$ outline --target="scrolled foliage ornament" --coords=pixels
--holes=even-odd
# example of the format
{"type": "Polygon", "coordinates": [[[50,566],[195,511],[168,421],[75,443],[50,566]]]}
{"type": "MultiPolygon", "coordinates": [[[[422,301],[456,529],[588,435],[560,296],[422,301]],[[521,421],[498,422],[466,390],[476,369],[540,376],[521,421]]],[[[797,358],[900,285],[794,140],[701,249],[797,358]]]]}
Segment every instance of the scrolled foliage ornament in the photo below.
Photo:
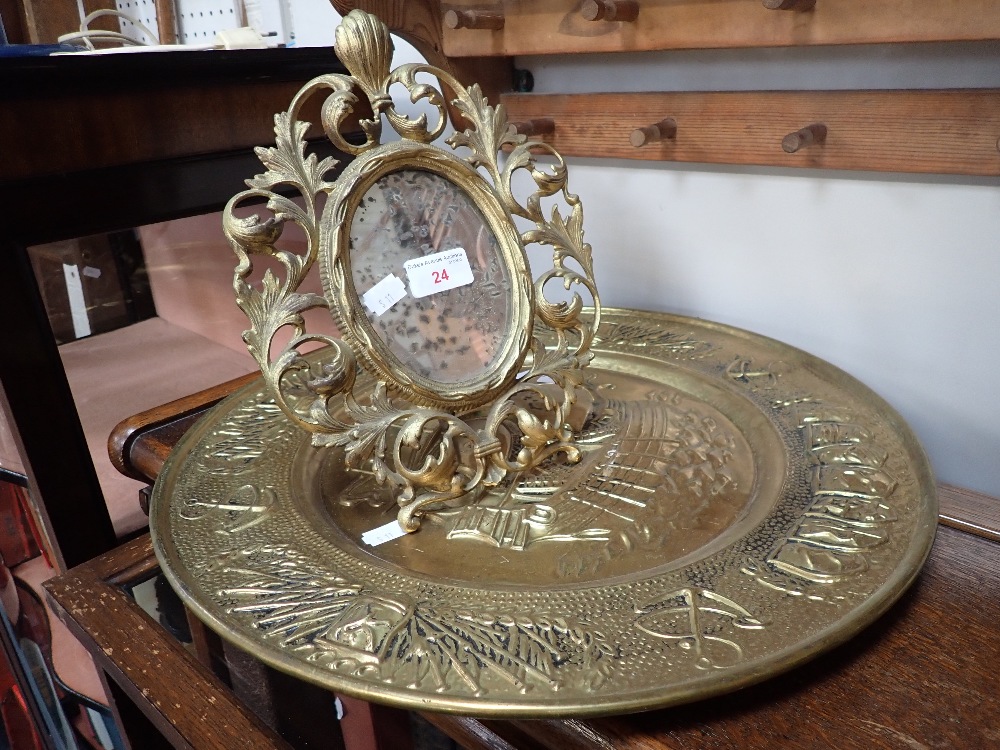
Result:
{"type": "Polygon", "coordinates": [[[568,191],[566,163],[550,146],[514,133],[502,105],[490,106],[477,85],[465,88],[445,71],[423,63],[390,68],[392,45],[387,28],[374,16],[355,9],[336,30],[336,51],[350,73],[322,75],[307,83],[275,119],[276,145],[255,151],[265,168],[224,209],[224,230],[238,258],[234,276],[235,299],[251,323],[243,337],[275,401],[292,422],[311,433],[313,445],[341,448],[350,467],[372,473],[379,484],[392,486],[399,505],[398,521],[407,532],[417,530],[422,514],[476,499],[487,489],[554,456],[573,462],[580,457],[574,439],[592,399],[582,381],[601,310],[593,273],[591,247],[584,242],[580,198],[568,191]],[[338,161],[307,153],[306,133],[311,125],[298,119],[304,101],[319,92],[328,92],[320,110],[323,132],[336,148],[354,157],[337,179],[328,179],[338,161]],[[341,337],[307,331],[303,313],[314,308],[328,308],[341,337]],[[397,110],[389,91],[397,85],[434,114],[413,117],[397,110]],[[524,248],[533,244],[552,247],[551,267],[533,278],[524,248]],[[278,247],[286,224],[296,224],[306,237],[304,254],[278,247]],[[360,119],[363,144],[344,135],[365,100],[373,116],[360,119]],[[236,215],[242,203],[265,200],[270,218],[236,215]],[[526,172],[535,188],[523,202],[514,196],[514,179],[526,172]],[[282,272],[267,270],[253,282],[254,256],[270,256],[282,272]],[[299,290],[317,262],[324,294],[299,290]],[[450,118],[444,91],[452,92],[456,131],[438,146],[450,118]],[[303,347],[327,346],[318,365],[304,359],[303,347]],[[553,300],[547,294],[558,285],[568,298],[553,300]],[[383,139],[383,119],[399,138],[383,139]],[[536,160],[541,153],[554,163],[543,169],[536,160]],[[563,202],[545,213],[544,198],[563,202]],[[531,228],[519,232],[514,217],[527,221],[531,228]],[[535,327],[552,333],[543,345],[535,327]],[[420,75],[437,80],[437,86],[416,79],[420,75]]]}

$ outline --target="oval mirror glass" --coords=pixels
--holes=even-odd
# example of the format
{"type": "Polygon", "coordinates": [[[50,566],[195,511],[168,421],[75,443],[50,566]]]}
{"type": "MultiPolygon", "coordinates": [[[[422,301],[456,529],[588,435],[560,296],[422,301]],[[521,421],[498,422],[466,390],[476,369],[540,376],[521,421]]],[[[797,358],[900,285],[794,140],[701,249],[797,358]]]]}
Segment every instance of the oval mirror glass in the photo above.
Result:
{"type": "Polygon", "coordinates": [[[466,192],[447,178],[429,171],[409,168],[386,173],[367,190],[351,219],[349,252],[352,281],[373,330],[404,368],[431,381],[448,384],[477,379],[492,370],[504,349],[512,321],[513,285],[496,237],[483,214],[466,192]]]}

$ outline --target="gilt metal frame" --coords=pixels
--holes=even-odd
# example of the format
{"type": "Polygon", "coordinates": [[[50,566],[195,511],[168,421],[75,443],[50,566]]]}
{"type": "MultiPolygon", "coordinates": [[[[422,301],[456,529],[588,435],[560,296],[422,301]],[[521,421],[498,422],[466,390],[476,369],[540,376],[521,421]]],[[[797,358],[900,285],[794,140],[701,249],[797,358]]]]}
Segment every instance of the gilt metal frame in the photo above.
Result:
{"type": "Polygon", "coordinates": [[[583,239],[580,198],[568,191],[566,164],[551,146],[516,135],[502,106],[490,106],[477,85],[466,88],[445,71],[427,64],[407,64],[390,71],[392,44],[387,27],[374,16],[355,9],[336,30],[336,51],[351,75],[329,74],[312,79],[294,98],[288,110],[275,116],[276,146],[256,151],[266,169],[225,207],[224,230],[239,260],[233,279],[237,302],[251,323],[243,338],[277,404],[293,422],[311,433],[313,445],[342,446],[349,465],[367,469],[397,491],[399,524],[407,531],[417,530],[420,516],[447,501],[471,499],[512,472],[528,469],[557,453],[572,461],[579,457],[568,415],[584,389],[581,370],[591,359],[590,345],[600,322],[600,302],[594,279],[591,248],[583,239]],[[367,322],[351,278],[349,229],[362,195],[379,177],[403,169],[426,171],[447,179],[473,200],[494,234],[512,284],[512,321],[498,356],[487,371],[458,383],[440,383],[404,368],[367,322]],[[321,90],[330,92],[322,106],[321,126],[334,146],[356,157],[337,181],[325,179],[337,162],[308,155],[305,135],[310,125],[298,119],[304,101],[321,90]],[[414,103],[423,102],[436,112],[436,122],[398,112],[389,93],[392,86],[403,86],[414,103]],[[304,311],[327,307],[339,329],[341,338],[305,330],[304,311]],[[532,280],[525,249],[529,243],[552,246],[552,267],[532,280]],[[307,237],[305,255],[276,247],[286,223],[298,224],[307,237]],[[343,134],[350,117],[364,106],[360,92],[374,115],[359,120],[367,140],[352,144],[343,134]],[[284,279],[267,270],[258,284],[251,282],[254,255],[271,256],[283,267],[284,279]],[[271,218],[239,217],[238,208],[247,201],[265,199],[271,218]],[[521,170],[529,174],[535,189],[523,202],[515,197],[513,181],[521,170]],[[324,295],[298,291],[318,260],[324,295]],[[303,345],[327,345],[331,354],[314,366],[302,356],[303,345]],[[445,140],[450,151],[434,144],[445,133],[449,111],[448,92],[456,132],[445,140]],[[546,295],[551,281],[571,292],[568,300],[553,301],[546,295]],[[555,205],[547,216],[541,200],[560,197],[569,211],[565,217],[555,205]],[[383,117],[401,140],[382,142],[383,117]],[[543,345],[534,327],[554,331],[554,344],[543,345]],[[540,152],[555,162],[547,171],[535,162],[540,152]],[[286,346],[275,343],[280,330],[293,331],[286,346]],[[521,217],[533,226],[519,233],[512,217],[521,217]],[[299,201],[277,193],[280,188],[296,190],[299,201]],[[416,80],[421,73],[437,79],[438,86],[416,80]],[[582,290],[589,296],[593,311],[584,312],[582,290]]]}

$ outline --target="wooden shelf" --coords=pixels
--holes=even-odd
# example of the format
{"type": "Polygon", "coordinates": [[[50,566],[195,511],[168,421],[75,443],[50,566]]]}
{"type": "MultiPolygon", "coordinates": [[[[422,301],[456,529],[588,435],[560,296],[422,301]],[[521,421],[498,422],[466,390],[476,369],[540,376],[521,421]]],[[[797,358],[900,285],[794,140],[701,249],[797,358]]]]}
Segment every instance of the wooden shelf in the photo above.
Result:
{"type": "MultiPolygon", "coordinates": [[[[345,70],[329,49],[306,49],[156,52],[128,55],[9,58],[0,60],[0,88],[5,94],[5,107],[0,113],[0,140],[16,146],[8,149],[0,185],[8,185],[20,179],[238,149],[252,152],[252,147],[273,140],[274,113],[284,110],[303,83],[320,74],[345,70]]],[[[303,116],[314,122],[319,118],[319,96],[303,116]]]]}
{"type": "Polygon", "coordinates": [[[769,10],[761,0],[717,0],[688,3],[641,0],[638,16],[634,22],[589,21],[584,18],[579,0],[539,0],[530,3],[513,0],[485,3],[478,0],[457,0],[441,5],[442,13],[450,9],[487,9],[504,13],[504,25],[501,30],[443,28],[444,50],[447,56],[521,55],[705,48],[765,47],[779,46],[986,40],[1000,38],[1000,0],[965,0],[949,2],[930,0],[817,0],[811,10],[769,10]]]}
{"type": "Polygon", "coordinates": [[[993,176],[1000,175],[1000,89],[972,89],[968,90],[719,92],[641,93],[577,95],[506,94],[502,99],[512,122],[548,117],[556,124],[553,133],[542,138],[566,156],[607,157],[642,160],[993,176]],[[790,154],[783,150],[782,141],[788,135],[815,123],[826,125],[825,139],[790,154]],[[630,136],[636,130],[673,117],[677,134],[641,147],[632,146],[630,136]]]}

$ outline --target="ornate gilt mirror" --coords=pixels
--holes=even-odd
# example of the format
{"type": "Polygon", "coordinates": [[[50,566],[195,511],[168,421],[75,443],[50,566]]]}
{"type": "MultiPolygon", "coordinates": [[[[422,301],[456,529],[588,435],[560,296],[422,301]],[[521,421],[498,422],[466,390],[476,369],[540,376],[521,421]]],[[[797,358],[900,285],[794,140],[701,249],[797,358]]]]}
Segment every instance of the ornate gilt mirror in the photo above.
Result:
{"type": "Polygon", "coordinates": [[[474,498],[512,473],[529,469],[556,454],[571,462],[580,456],[574,444],[574,406],[587,402],[580,371],[590,359],[589,346],[601,318],[590,248],[583,240],[581,203],[567,188],[566,164],[549,146],[527,142],[509,126],[503,107],[489,105],[476,85],[466,89],[441,69],[414,63],[390,70],[392,46],[387,28],[373,15],[354,10],[336,31],[337,52],[351,74],[318,77],[300,92],[287,112],[276,116],[276,146],[257,152],[267,171],[248,182],[250,189],[234,197],[225,211],[225,230],[239,259],[234,282],[238,304],[252,323],[244,338],[280,408],[294,422],[312,433],[314,445],[343,446],[348,464],[395,489],[402,529],[414,531],[420,515],[451,501],[474,498]],[[336,180],[325,179],[335,163],[306,154],[306,124],[297,120],[303,100],[325,89],[321,126],[334,145],[355,157],[336,180]],[[413,102],[424,102],[437,113],[435,122],[398,113],[389,92],[393,86],[403,86],[413,102]],[[341,338],[307,332],[302,312],[317,307],[328,309],[341,338]],[[283,227],[291,221],[305,231],[309,246],[304,256],[277,248],[283,227]],[[529,244],[552,246],[551,267],[533,279],[524,248],[529,244]],[[278,260],[285,278],[267,271],[258,285],[250,282],[255,254],[278,260]],[[235,211],[245,201],[264,198],[273,217],[263,221],[256,215],[238,218],[235,211]],[[367,139],[358,145],[343,136],[351,115],[371,107],[359,122],[367,139]],[[302,281],[318,261],[324,294],[301,293],[302,281]],[[461,127],[440,145],[449,118],[443,89],[454,93],[453,108],[461,127]],[[514,176],[523,170],[535,187],[523,201],[515,196],[514,176]],[[328,355],[309,361],[302,355],[303,346],[326,344],[328,355]],[[556,343],[546,348],[536,333],[538,325],[555,332],[556,343]],[[572,292],[568,299],[549,301],[553,282],[572,292]],[[566,216],[555,206],[547,213],[542,199],[561,196],[566,216]],[[552,158],[548,172],[537,165],[537,151],[552,158]],[[280,331],[294,331],[285,346],[275,344],[280,331]],[[299,203],[277,192],[279,187],[298,192],[299,203]],[[443,88],[416,79],[419,73],[434,77],[443,88]],[[518,231],[513,217],[525,219],[531,229],[518,231]],[[383,118],[396,137],[383,139],[383,118]]]}

